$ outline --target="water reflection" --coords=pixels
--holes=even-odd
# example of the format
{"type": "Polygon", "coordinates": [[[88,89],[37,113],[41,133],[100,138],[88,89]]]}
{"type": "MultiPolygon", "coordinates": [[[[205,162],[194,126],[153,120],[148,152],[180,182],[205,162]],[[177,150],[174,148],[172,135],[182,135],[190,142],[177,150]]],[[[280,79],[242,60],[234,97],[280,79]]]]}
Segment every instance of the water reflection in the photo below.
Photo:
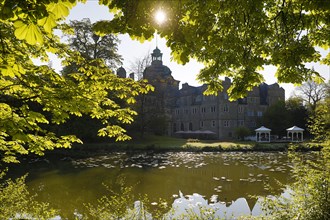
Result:
{"type": "Polygon", "coordinates": [[[118,179],[124,177],[126,186],[133,186],[132,195],[137,198],[141,195],[147,195],[151,203],[157,202],[161,198],[165,199],[168,204],[176,204],[197,201],[204,203],[210,200],[209,206],[216,206],[220,210],[239,215],[242,210],[246,213],[258,213],[256,206],[257,200],[249,197],[249,195],[264,196],[281,193],[283,189],[276,183],[279,181],[285,184],[291,181],[290,175],[291,165],[285,153],[181,153],[174,152],[164,153],[152,153],[113,153],[108,155],[79,159],[64,158],[50,161],[36,161],[32,163],[24,163],[16,168],[16,172],[21,174],[28,172],[27,184],[32,191],[38,193],[38,200],[49,202],[50,206],[61,210],[62,216],[71,219],[74,212],[84,212],[84,203],[94,203],[103,196],[109,194],[103,184],[110,186],[112,191],[118,191],[120,187],[116,183],[118,179]],[[184,200],[178,193],[180,191],[189,196],[184,200]]]}
{"type": "Polygon", "coordinates": [[[194,194],[186,197],[182,196],[174,201],[172,207],[176,211],[170,216],[177,220],[181,216],[188,216],[191,212],[196,213],[197,216],[202,216],[201,212],[209,211],[214,211],[213,216],[218,218],[233,219],[239,217],[239,216],[254,215],[254,216],[259,215],[262,213],[260,205],[260,201],[256,200],[252,207],[245,198],[239,198],[234,201],[233,200],[229,206],[224,202],[217,201],[217,198],[211,197],[210,202],[199,194],[195,193],[194,194]]]}

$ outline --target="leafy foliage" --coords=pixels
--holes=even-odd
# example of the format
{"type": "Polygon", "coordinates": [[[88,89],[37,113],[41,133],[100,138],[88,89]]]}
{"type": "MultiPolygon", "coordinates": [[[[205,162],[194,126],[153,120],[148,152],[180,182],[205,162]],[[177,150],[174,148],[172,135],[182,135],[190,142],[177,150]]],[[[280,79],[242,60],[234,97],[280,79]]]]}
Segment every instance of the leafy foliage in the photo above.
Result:
{"type": "Polygon", "coordinates": [[[289,192],[290,197],[286,198],[282,196],[274,198],[265,198],[263,204],[264,210],[266,213],[266,219],[292,219],[321,220],[329,219],[330,215],[330,159],[330,145],[328,141],[322,150],[321,155],[317,161],[305,161],[297,155],[291,154],[294,164],[294,174],[295,182],[289,186],[290,191],[289,192]]]}
{"type": "Polygon", "coordinates": [[[19,178],[14,181],[10,180],[6,180],[5,182],[0,184],[0,218],[3,219],[49,219],[56,216],[57,211],[49,207],[48,203],[39,203],[35,201],[34,196],[30,195],[25,184],[25,180],[26,176],[22,176],[24,177],[19,178]]]}
{"type": "Polygon", "coordinates": [[[97,204],[86,204],[87,212],[83,214],[83,219],[98,219],[102,220],[109,219],[137,219],[142,220],[153,219],[164,219],[164,214],[170,209],[165,202],[160,198],[159,203],[153,210],[150,207],[150,202],[146,195],[139,198],[134,198],[132,192],[133,187],[125,187],[124,184],[125,178],[120,178],[116,183],[119,187],[119,193],[116,193],[111,190],[110,187],[106,186],[110,194],[105,196],[98,200],[97,204]],[[134,206],[131,205],[134,204],[134,206]]]}
{"type": "Polygon", "coordinates": [[[69,13],[70,8],[75,5],[75,1],[44,0],[44,1],[1,1],[0,34],[0,48],[1,52],[0,61],[0,110],[0,156],[4,162],[15,162],[17,154],[33,153],[41,155],[47,150],[61,147],[68,148],[74,142],[82,142],[74,136],[70,135],[58,136],[47,128],[49,124],[61,124],[67,121],[72,115],[77,116],[87,115],[102,122],[103,128],[99,131],[99,135],[112,137],[121,140],[129,139],[121,125],[131,123],[136,112],[127,107],[118,104],[117,100],[131,103],[138,94],[147,92],[152,88],[128,79],[121,79],[116,77],[102,59],[88,59],[80,53],[70,49],[66,44],[61,43],[59,38],[53,32],[58,22],[69,13]],[[63,60],[63,66],[78,65],[79,69],[69,73],[70,77],[65,77],[55,72],[49,65],[36,65],[33,59],[37,59],[45,62],[49,62],[49,53],[53,53],[63,60]]]}
{"type": "Polygon", "coordinates": [[[329,139],[330,135],[330,113],[329,115],[330,109],[330,91],[328,91],[326,99],[317,106],[314,113],[312,115],[309,120],[309,129],[311,133],[315,136],[315,140],[318,141],[322,142],[329,139]]]}
{"type": "Polygon", "coordinates": [[[313,114],[319,103],[323,101],[326,97],[327,92],[327,88],[330,86],[326,84],[328,83],[319,83],[312,81],[308,81],[304,83],[301,86],[296,89],[297,90],[299,94],[297,95],[305,102],[307,107],[312,114],[313,114]]]}
{"type": "Polygon", "coordinates": [[[289,114],[288,110],[286,109],[285,102],[283,101],[279,101],[268,108],[264,114],[261,120],[261,124],[272,129],[272,134],[281,135],[285,135],[286,133],[285,129],[291,126],[292,126],[289,120],[290,115],[289,114]]]}
{"type": "Polygon", "coordinates": [[[244,140],[245,137],[251,134],[250,128],[249,130],[247,127],[241,126],[242,127],[237,127],[235,130],[235,134],[240,140],[244,140]]]}
{"type": "Polygon", "coordinates": [[[304,107],[303,100],[299,97],[290,97],[290,98],[286,100],[285,105],[290,117],[289,122],[290,120],[291,125],[295,125],[301,128],[307,128],[308,111],[306,107],[305,105],[304,107]]]}
{"type": "Polygon", "coordinates": [[[293,175],[295,182],[287,187],[290,189],[290,196],[288,199],[281,196],[274,199],[266,198],[263,204],[267,214],[266,219],[292,219],[323,220],[330,218],[330,137],[330,123],[329,112],[330,108],[329,101],[329,93],[324,102],[320,103],[316,109],[316,114],[311,118],[311,122],[309,125],[309,129],[312,134],[315,135],[315,141],[321,142],[323,146],[322,150],[320,151],[316,161],[305,160],[304,158],[292,152],[290,153],[294,167],[293,171],[293,175]]]}
{"type": "Polygon", "coordinates": [[[285,101],[280,101],[270,106],[266,111],[260,121],[261,124],[272,129],[272,133],[277,135],[286,136],[286,129],[295,125],[304,129],[307,128],[307,123],[308,115],[307,110],[303,104],[302,100],[297,97],[292,97],[285,101]]]}
{"type": "Polygon", "coordinates": [[[84,58],[89,60],[96,59],[102,59],[108,67],[114,71],[122,64],[122,57],[118,53],[118,47],[119,41],[118,37],[111,34],[108,34],[100,36],[95,34],[92,29],[93,25],[89,18],[85,18],[79,21],[76,20],[68,22],[70,23],[61,25],[61,29],[63,32],[65,37],[67,37],[71,48],[76,51],[79,51],[84,58]]]}
{"type": "Polygon", "coordinates": [[[167,46],[171,47],[173,59],[180,63],[185,64],[192,58],[204,63],[205,67],[198,76],[199,81],[208,84],[209,88],[206,92],[210,94],[216,93],[218,89],[222,89],[220,76],[227,76],[233,78],[233,83],[229,91],[232,99],[243,97],[246,92],[263,81],[263,77],[258,71],[265,65],[273,65],[277,67],[276,76],[279,82],[299,84],[310,79],[321,81],[320,74],[304,65],[309,62],[329,63],[329,55],[323,59],[314,46],[328,48],[330,43],[329,26],[330,5],[326,1],[284,0],[257,0],[253,1],[239,0],[225,0],[221,1],[211,0],[207,2],[200,0],[170,1],[143,1],[137,2],[133,0],[122,1],[118,0],[100,2],[107,6],[115,15],[111,21],[101,21],[94,27],[98,31],[104,33],[128,33],[131,37],[143,41],[152,37],[155,31],[167,40],[167,46]],[[167,21],[160,26],[153,20],[153,15],[160,7],[168,16],[167,21]]]}

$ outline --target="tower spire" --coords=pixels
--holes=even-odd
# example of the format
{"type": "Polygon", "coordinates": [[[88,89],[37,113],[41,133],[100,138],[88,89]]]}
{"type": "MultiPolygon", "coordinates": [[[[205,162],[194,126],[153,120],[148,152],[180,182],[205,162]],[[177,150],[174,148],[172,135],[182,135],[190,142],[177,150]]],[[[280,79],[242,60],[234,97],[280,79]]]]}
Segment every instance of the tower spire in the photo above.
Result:
{"type": "Polygon", "coordinates": [[[158,34],[156,32],[156,48],[158,48],[158,34]]]}

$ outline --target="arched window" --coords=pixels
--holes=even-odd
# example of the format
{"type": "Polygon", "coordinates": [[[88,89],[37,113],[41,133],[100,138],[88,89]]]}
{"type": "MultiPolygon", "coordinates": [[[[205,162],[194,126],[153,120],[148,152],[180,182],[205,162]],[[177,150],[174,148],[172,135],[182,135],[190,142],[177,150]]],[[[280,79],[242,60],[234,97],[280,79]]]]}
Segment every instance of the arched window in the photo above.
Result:
{"type": "Polygon", "coordinates": [[[184,125],[185,124],[181,123],[181,131],[184,131],[184,125]]]}
{"type": "Polygon", "coordinates": [[[189,124],[189,130],[192,131],[193,130],[193,126],[191,122],[189,124]]]}

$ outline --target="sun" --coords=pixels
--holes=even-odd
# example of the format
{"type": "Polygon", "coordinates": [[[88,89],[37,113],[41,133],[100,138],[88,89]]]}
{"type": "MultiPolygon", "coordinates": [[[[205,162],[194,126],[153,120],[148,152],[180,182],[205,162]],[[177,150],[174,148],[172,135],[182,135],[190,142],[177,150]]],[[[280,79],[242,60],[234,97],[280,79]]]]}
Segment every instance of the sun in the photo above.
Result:
{"type": "Polygon", "coordinates": [[[164,11],[160,10],[158,10],[155,14],[155,19],[158,24],[160,24],[164,23],[166,19],[166,15],[164,11]]]}

